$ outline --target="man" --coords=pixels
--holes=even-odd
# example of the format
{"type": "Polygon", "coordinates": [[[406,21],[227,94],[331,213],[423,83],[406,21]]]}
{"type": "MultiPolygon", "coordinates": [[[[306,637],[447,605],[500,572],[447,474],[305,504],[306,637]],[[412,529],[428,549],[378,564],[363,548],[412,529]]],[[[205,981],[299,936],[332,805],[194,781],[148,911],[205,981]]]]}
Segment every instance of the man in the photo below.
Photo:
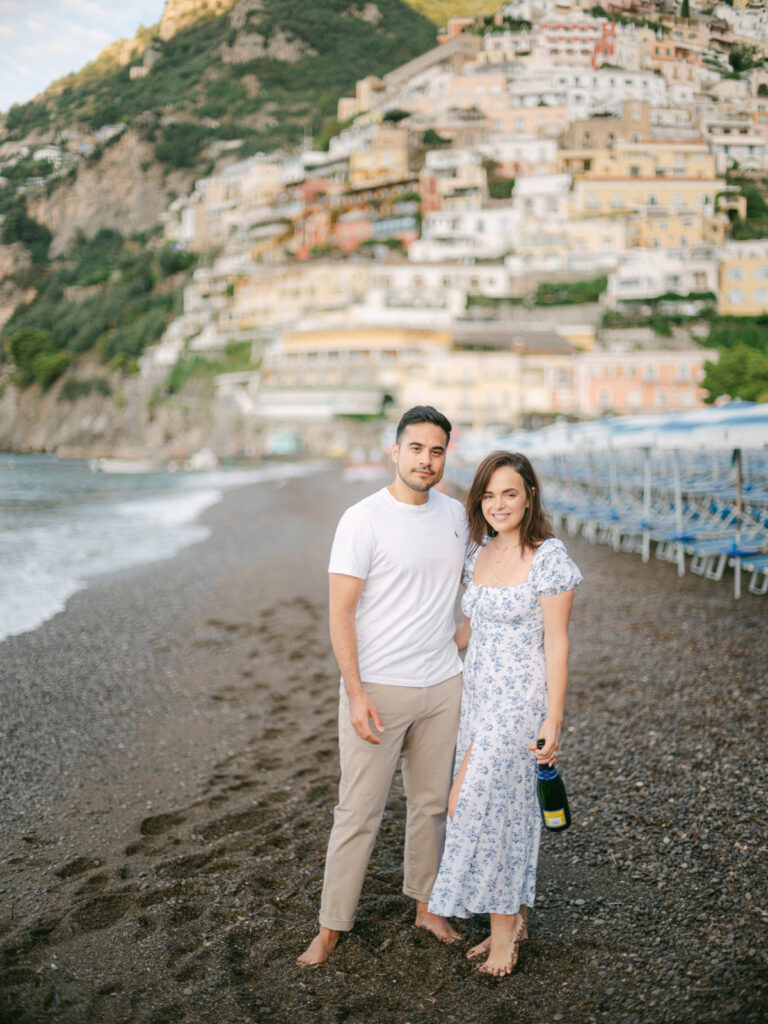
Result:
{"type": "Polygon", "coordinates": [[[326,862],[319,932],[297,962],[301,966],[325,963],[342,932],[352,928],[363,881],[398,760],[403,756],[403,775],[408,806],[404,863],[404,892],[417,902],[416,925],[431,932],[446,943],[460,937],[444,918],[427,912],[427,904],[440,861],[460,708],[462,666],[454,640],[454,603],[465,555],[466,523],[462,504],[433,489],[442,477],[452,424],[432,406],[416,406],[401,417],[391,454],[397,470],[393,483],[348,509],[339,522],[329,563],[330,629],[332,646],[342,677],[339,720],[341,780],[326,862]]]}

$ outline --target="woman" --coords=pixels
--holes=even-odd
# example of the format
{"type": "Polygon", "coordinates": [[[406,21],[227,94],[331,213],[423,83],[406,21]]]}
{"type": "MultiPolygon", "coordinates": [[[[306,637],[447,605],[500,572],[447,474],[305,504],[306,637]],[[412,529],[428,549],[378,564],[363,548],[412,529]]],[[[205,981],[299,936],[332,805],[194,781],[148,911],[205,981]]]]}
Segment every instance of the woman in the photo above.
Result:
{"type": "Polygon", "coordinates": [[[568,673],[568,626],[574,589],[583,578],[560,541],[555,539],[542,507],[537,479],[529,460],[522,454],[496,451],[480,464],[466,499],[470,544],[464,574],[463,619],[456,632],[457,646],[467,648],[455,777],[449,800],[445,850],[429,904],[430,913],[459,917],[490,913],[491,936],[466,954],[470,959],[489,953],[479,971],[498,976],[510,974],[517,961],[519,940],[526,938],[527,910],[533,904],[541,822],[535,794],[536,762],[552,764],[557,756],[568,673]],[[536,749],[536,738],[544,739],[543,747],[536,749]]]}

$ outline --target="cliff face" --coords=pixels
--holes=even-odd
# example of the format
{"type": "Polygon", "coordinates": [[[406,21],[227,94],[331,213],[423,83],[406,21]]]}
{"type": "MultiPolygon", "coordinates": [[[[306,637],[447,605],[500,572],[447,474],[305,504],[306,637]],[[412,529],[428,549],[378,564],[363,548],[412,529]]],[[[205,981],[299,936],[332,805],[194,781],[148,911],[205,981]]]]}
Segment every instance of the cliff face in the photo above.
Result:
{"type": "Polygon", "coordinates": [[[42,195],[27,202],[30,216],[47,227],[54,234],[50,252],[53,257],[66,252],[80,231],[87,237],[92,237],[102,228],[113,228],[126,235],[146,230],[155,225],[171,199],[171,193],[187,191],[191,181],[191,174],[178,171],[164,176],[162,166],[155,161],[152,146],[132,131],[126,131],[119,139],[106,148],[99,162],[93,166],[82,165],[72,183],[59,186],[50,196],[42,195]]]}
{"type": "Polygon", "coordinates": [[[0,451],[35,452],[46,451],[97,457],[107,455],[134,457],[149,454],[161,458],[185,458],[203,447],[210,447],[221,455],[236,454],[253,442],[253,429],[230,403],[214,399],[191,396],[166,399],[158,405],[150,400],[157,383],[138,376],[124,378],[117,374],[106,374],[102,366],[82,366],[82,374],[107,378],[115,392],[110,398],[94,393],[74,401],[61,401],[62,381],[42,395],[36,385],[20,392],[8,379],[0,383],[0,451]]]}
{"type": "Polygon", "coordinates": [[[35,289],[28,285],[20,285],[15,277],[31,266],[31,258],[25,246],[18,242],[11,245],[0,245],[0,330],[10,318],[16,307],[22,303],[31,301],[35,294],[35,289]]]}

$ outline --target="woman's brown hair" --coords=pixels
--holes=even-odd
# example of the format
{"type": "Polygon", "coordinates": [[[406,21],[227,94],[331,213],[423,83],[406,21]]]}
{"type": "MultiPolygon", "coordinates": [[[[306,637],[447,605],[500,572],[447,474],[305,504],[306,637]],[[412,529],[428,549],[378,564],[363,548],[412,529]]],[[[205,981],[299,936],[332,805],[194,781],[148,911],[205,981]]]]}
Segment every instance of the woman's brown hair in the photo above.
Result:
{"type": "Polygon", "coordinates": [[[489,482],[494,472],[501,467],[510,467],[520,475],[524,483],[528,504],[520,528],[521,549],[536,548],[545,540],[553,536],[551,524],[541,501],[539,483],[532,465],[524,454],[505,451],[495,451],[486,457],[477,468],[474,479],[465,500],[471,548],[481,546],[486,536],[495,536],[497,531],[486,521],[482,511],[482,499],[487,490],[489,482]]]}

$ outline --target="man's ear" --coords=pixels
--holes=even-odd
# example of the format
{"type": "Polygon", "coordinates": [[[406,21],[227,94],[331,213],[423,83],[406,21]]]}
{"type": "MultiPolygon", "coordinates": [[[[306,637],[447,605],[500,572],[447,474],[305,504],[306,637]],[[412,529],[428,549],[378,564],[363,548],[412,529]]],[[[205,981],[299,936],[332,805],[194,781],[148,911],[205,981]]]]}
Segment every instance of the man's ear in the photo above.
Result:
{"type": "Polygon", "coordinates": [[[397,465],[398,459],[399,447],[397,444],[393,444],[391,450],[391,455],[393,463],[397,465]]]}

